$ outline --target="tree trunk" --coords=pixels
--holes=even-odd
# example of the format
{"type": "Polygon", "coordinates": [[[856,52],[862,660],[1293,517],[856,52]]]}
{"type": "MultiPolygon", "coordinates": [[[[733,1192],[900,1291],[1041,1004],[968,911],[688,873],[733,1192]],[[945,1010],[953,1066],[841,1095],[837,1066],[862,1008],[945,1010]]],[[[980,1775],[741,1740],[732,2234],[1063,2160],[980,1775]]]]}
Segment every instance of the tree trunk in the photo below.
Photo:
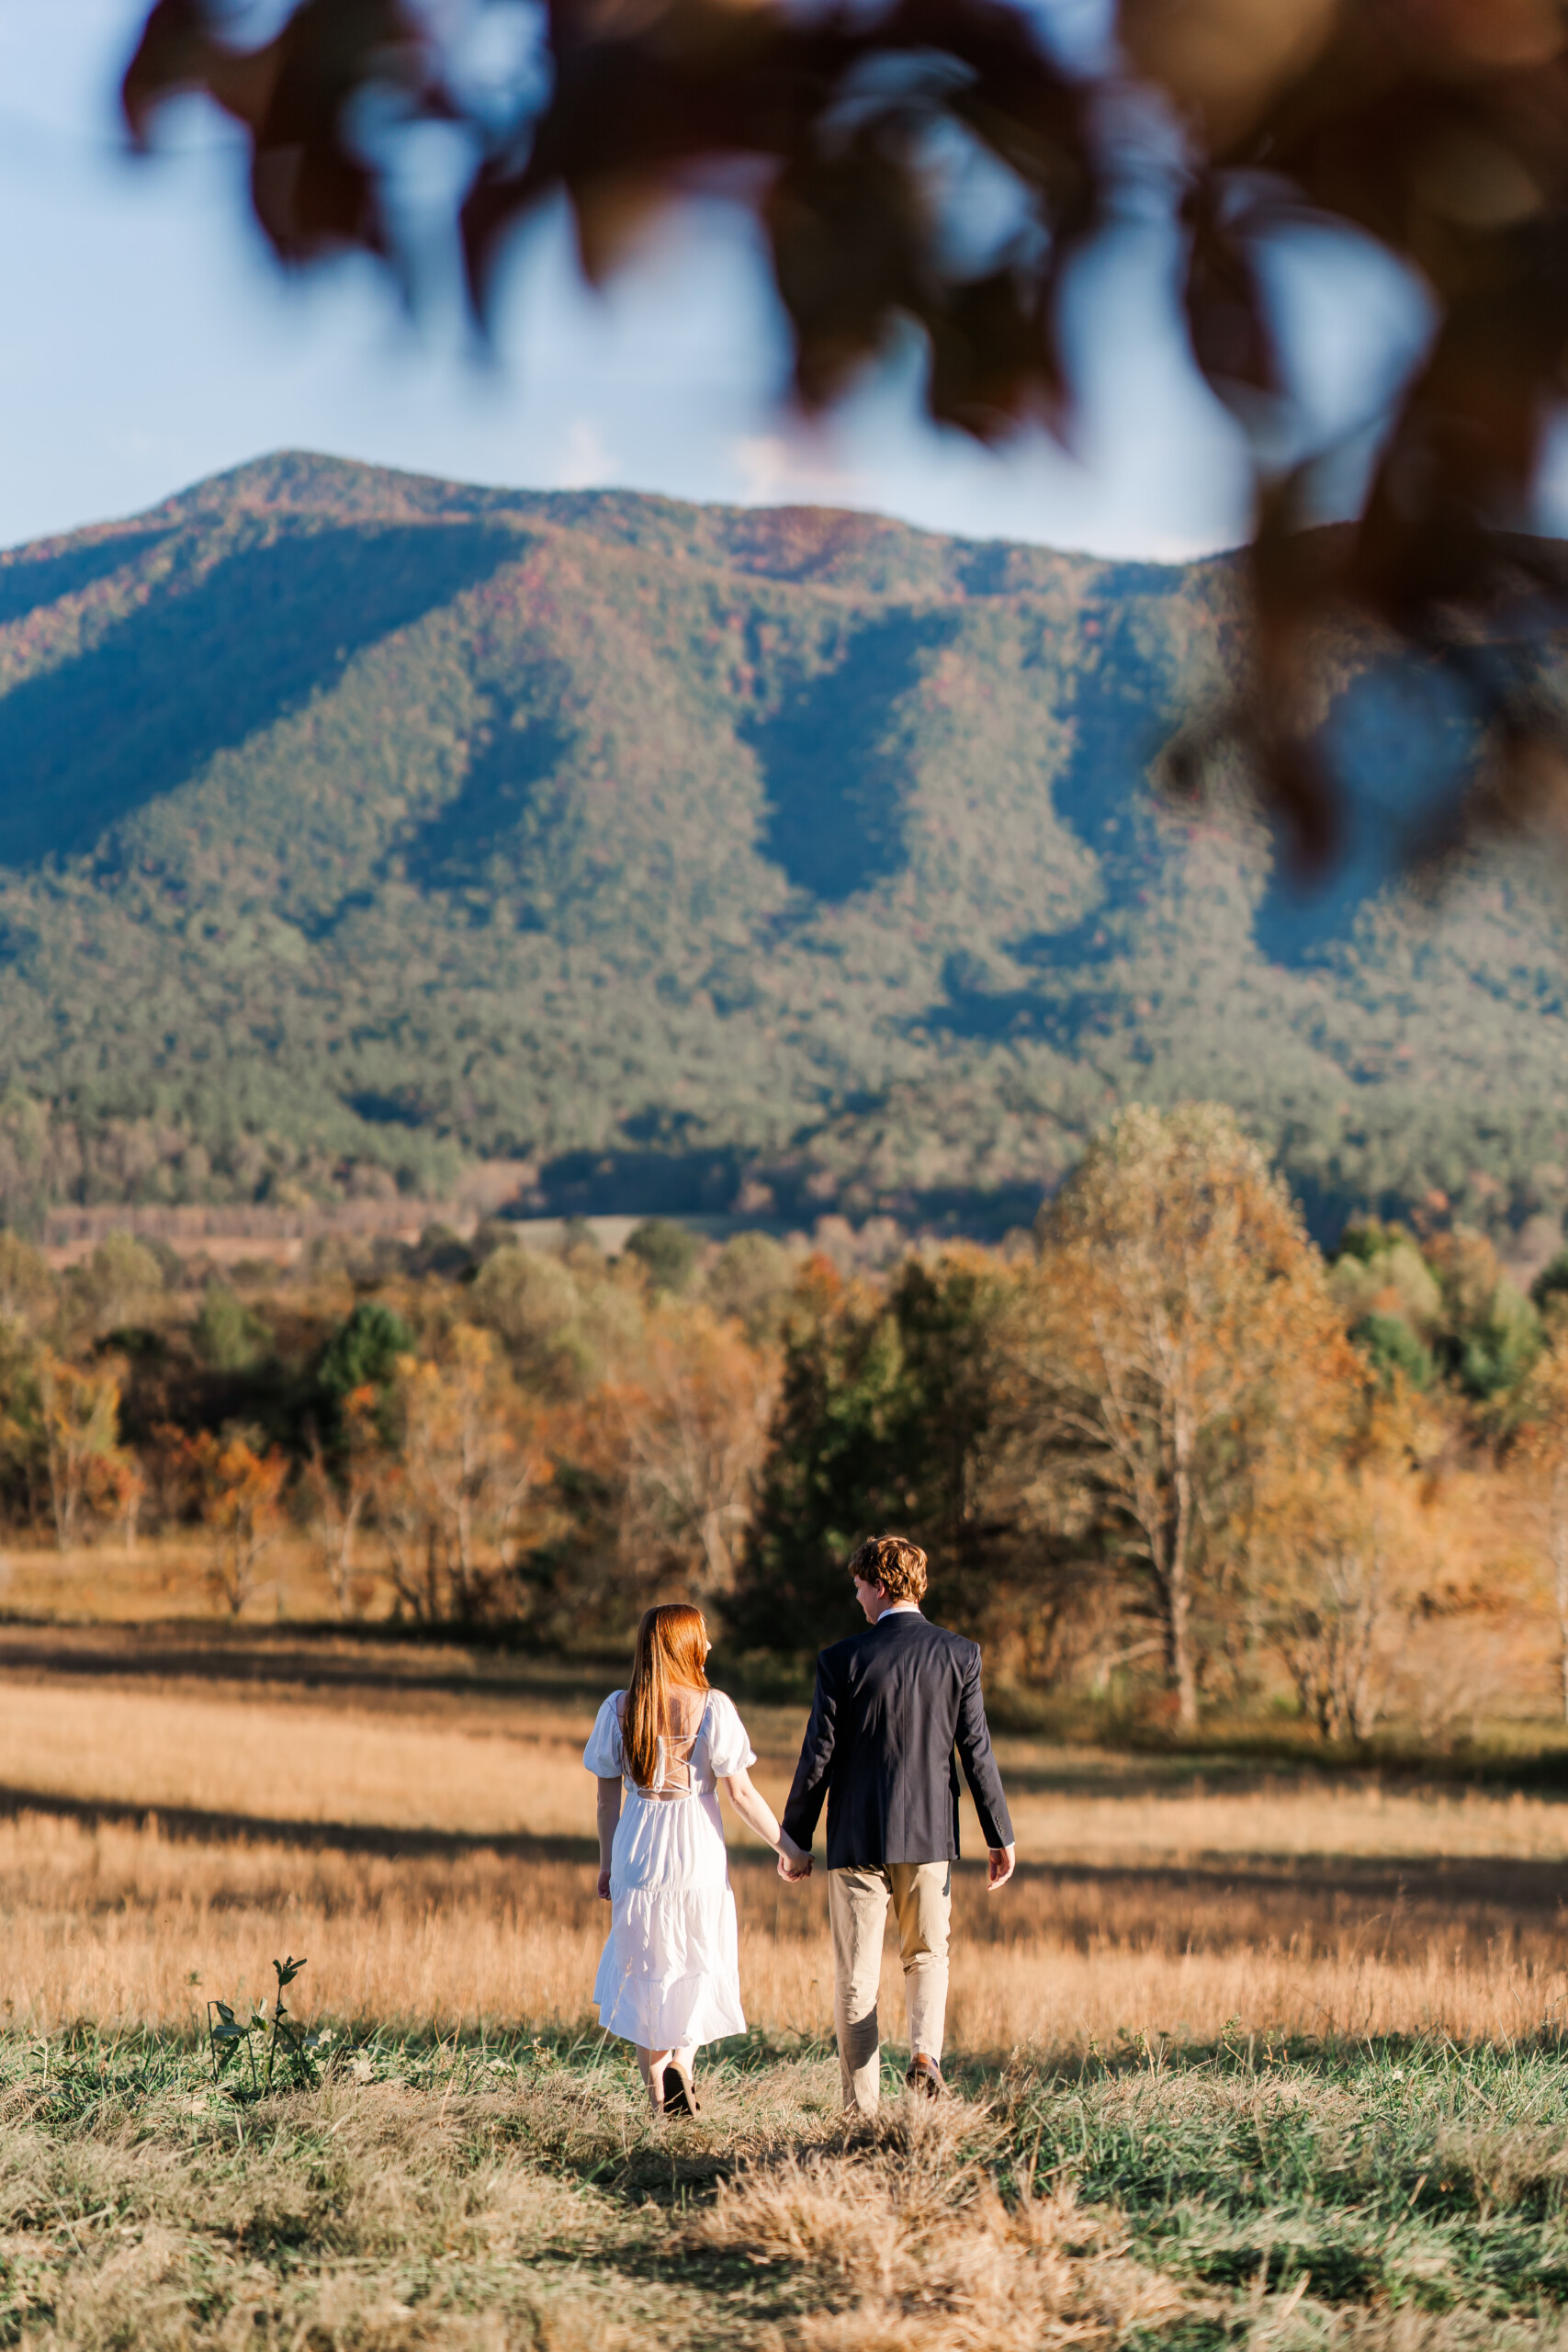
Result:
{"type": "Polygon", "coordinates": [[[1198,1697],[1190,1631],[1190,1594],[1189,1552],[1192,1533],[1193,1436],[1190,1413],[1179,1405],[1176,1415],[1173,1482],[1174,1506],[1168,1566],[1169,1673],[1178,1698],[1178,1728],[1186,1735],[1198,1729],[1198,1697]]]}
{"type": "Polygon", "coordinates": [[[1568,1461],[1560,1461],[1554,1469],[1551,1487],[1551,1548],[1554,1569],[1556,1606],[1560,1645],[1560,1682],[1564,1722],[1568,1722],[1568,1461]]]}

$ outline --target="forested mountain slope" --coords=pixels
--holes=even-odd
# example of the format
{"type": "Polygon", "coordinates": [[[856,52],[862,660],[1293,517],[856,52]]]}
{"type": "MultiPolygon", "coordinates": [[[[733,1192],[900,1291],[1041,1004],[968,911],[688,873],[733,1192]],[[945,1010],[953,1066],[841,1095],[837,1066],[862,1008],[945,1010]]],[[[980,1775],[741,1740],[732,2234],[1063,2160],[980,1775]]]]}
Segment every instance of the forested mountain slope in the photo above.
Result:
{"type": "MultiPolygon", "coordinates": [[[[1435,908],[1347,888],[1303,911],[1281,894],[1256,822],[1162,807],[1145,777],[1169,713],[1219,678],[1232,648],[1236,583],[1226,561],[1166,569],[954,541],[854,514],[700,509],[630,494],[490,492],[290,454],[209,481],[148,514],[0,558],[0,1211],[26,1216],[47,1198],[245,1198],[369,1182],[378,1168],[424,1187],[475,1154],[536,1160],[537,1204],[814,1212],[821,1204],[1004,1222],[1023,1216],[1117,1100],[1224,1095],[1277,1141],[1314,1216],[1437,1189],[1489,1221],[1568,1198],[1562,886],[1518,855],[1467,867],[1435,908]]],[[[1373,725],[1365,757],[1399,763],[1373,725]]]]}

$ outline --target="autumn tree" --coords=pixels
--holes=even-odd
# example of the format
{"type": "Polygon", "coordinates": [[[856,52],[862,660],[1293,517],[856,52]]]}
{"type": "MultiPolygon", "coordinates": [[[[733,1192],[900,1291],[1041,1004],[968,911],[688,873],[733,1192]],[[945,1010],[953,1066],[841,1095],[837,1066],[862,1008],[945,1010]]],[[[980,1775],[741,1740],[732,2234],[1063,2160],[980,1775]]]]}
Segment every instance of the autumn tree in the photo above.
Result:
{"type": "Polygon", "coordinates": [[[1568,1721],[1568,1335],[1559,1329],[1542,1351],[1532,1371],[1522,1398],[1523,1423],[1514,1451],[1534,1487],[1534,1505],[1551,1581],[1557,1634],[1559,1690],[1564,1721],[1568,1721]]]}
{"type": "Polygon", "coordinates": [[[371,1516],[387,1448],[381,1420],[382,1400],[376,1385],[367,1381],[339,1399],[337,1442],[330,1460],[314,1429],[302,1473],[317,1548],[341,1617],[346,1620],[356,1614],[359,1541],[371,1516]]]}
{"type": "Polygon", "coordinates": [[[397,1442],[379,1466],[375,1489],[377,1521],[389,1548],[393,1582],[401,1601],[423,1619],[468,1618],[516,1564],[509,1549],[525,1500],[549,1477],[549,1464],[494,1338],[490,1332],[459,1323],[440,1357],[406,1355],[399,1363],[392,1395],[397,1442]]]}
{"type": "Polygon", "coordinates": [[[287,1456],[276,1446],[264,1451],[258,1433],[232,1430],[220,1437],[206,1430],[185,1442],[185,1465],[209,1542],[213,1586],[234,1617],[239,1617],[254,1595],[260,1560],[283,1530],[282,1498],[290,1469],[287,1456]]]}
{"type": "Polygon", "coordinates": [[[1198,1724],[1200,1651],[1195,1617],[1202,1589],[1219,1588],[1237,1565],[1242,1509],[1250,1482],[1271,1450],[1327,1444],[1355,1368],[1321,1263],[1282,1183],[1226,1108],[1198,1103],[1166,1112],[1131,1107],[1094,1141],[1076,1174],[1041,1216],[1040,1250],[1018,1339],[1023,1413],[1045,1478],[1078,1495],[1113,1557],[1131,1567],[1162,1636],[1166,1675],[1184,1732],[1198,1724]]]}
{"type": "Polygon", "coordinates": [[[10,1230],[0,1230],[0,1320],[20,1331],[37,1331],[51,1321],[58,1304],[58,1285],[39,1250],[10,1230]]]}
{"type": "Polygon", "coordinates": [[[39,1437],[47,1474],[57,1546],[62,1552],[77,1540],[86,1510],[107,1505],[128,1514],[141,1487],[134,1464],[118,1446],[118,1414],[121,1377],[118,1365],[80,1368],[46,1347],[38,1355],[36,1375],[39,1437]]]}
{"type": "Polygon", "coordinates": [[[1248,1556],[1248,1598],[1258,1633],[1286,1668],[1303,1717],[1327,1740],[1369,1741],[1395,1693],[1408,1632],[1442,1582],[1441,1528],[1430,1501],[1428,1473],[1447,1437],[1439,1417],[1397,1371],[1389,1381],[1371,1381],[1351,1400],[1337,1444],[1276,1451],[1255,1486],[1246,1533],[1248,1556]]]}
{"type": "Polygon", "coordinates": [[[726,1600],[735,1588],[738,1557],[752,1523],[758,1477],[765,1453],[777,1370],[772,1356],[750,1348],[737,1324],[719,1321],[708,1308],[665,1297],[650,1315],[640,1376],[607,1385],[602,1402],[623,1467],[620,1541],[623,1556],[636,1577],[678,1577],[683,1589],[709,1600],[726,1600]]]}

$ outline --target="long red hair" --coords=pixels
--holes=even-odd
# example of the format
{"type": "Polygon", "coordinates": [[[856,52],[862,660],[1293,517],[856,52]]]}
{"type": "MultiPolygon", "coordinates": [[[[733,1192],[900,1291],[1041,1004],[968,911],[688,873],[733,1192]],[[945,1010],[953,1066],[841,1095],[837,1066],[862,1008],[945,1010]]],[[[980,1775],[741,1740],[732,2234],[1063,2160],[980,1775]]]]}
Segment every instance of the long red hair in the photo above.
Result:
{"type": "Polygon", "coordinates": [[[650,1787],[657,1772],[657,1741],[670,1731],[670,1692],[682,1687],[705,1691],[708,1688],[705,1671],[707,1640],[704,1617],[694,1605],[677,1603],[652,1607],[644,1613],[639,1626],[623,1722],[623,1750],[633,1781],[641,1788],[650,1787]]]}

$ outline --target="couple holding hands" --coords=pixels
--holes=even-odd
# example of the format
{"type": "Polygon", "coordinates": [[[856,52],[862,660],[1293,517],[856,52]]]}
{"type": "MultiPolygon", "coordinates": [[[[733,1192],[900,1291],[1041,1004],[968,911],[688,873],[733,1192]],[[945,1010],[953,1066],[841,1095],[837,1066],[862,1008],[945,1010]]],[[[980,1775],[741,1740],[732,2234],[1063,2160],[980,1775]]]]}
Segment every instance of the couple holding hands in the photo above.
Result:
{"type": "Polygon", "coordinates": [[[820,1653],[812,1711],[781,1826],[748,1776],[756,1758],[732,1702],[706,1684],[707,1638],[700,1611],[683,1603],[649,1610],[639,1628],[630,1685],[601,1706],[583,1759],[598,1781],[599,1895],[612,1904],[612,1926],[593,1988],[602,2027],[634,2044],[655,2114],[697,2114],[693,2063],[698,2045],[743,2031],[735,1908],[716,1790],[721,1781],[738,1815],[777,1853],[780,1877],[795,1883],[812,1872],[811,1842],[827,1801],[827,1871],[835,1970],[835,2023],[845,2109],[874,2114],[880,2087],[877,1996],[887,1904],[894,1906],[906,1985],[912,2090],[941,2096],[953,1860],[958,1857],[958,1763],[962,1763],[988,1849],[988,1890],[996,1893],[1014,1871],[1014,1838],[984,1714],[978,1646],[925,1620],[926,1554],[906,1538],[881,1535],[862,1544],[847,1565],[868,1629],[820,1653]]]}

